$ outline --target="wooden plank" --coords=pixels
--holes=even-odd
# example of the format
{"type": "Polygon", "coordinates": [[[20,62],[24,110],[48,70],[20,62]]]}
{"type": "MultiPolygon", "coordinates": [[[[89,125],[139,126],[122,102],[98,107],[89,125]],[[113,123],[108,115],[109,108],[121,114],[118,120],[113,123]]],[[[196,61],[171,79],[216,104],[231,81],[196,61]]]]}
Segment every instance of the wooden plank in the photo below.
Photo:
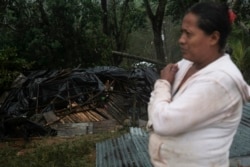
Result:
{"type": "Polygon", "coordinates": [[[92,134],[93,132],[93,123],[87,122],[89,123],[70,123],[60,124],[60,123],[52,125],[50,126],[54,129],[57,130],[57,136],[68,136],[66,137],[72,136],[76,136],[88,134],[92,134]]]}
{"type": "Polygon", "coordinates": [[[43,115],[45,119],[47,122],[47,124],[51,124],[50,123],[58,121],[59,119],[55,114],[53,111],[51,111],[43,113],[43,115]]]}

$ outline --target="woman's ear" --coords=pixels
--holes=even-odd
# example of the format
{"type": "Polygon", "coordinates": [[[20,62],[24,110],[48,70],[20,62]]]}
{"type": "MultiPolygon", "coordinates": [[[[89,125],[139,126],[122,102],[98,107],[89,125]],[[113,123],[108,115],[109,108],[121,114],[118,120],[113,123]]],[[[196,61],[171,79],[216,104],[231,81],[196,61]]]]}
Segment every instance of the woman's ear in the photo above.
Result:
{"type": "Polygon", "coordinates": [[[215,45],[219,43],[220,35],[221,34],[217,31],[215,31],[209,36],[211,37],[210,40],[211,38],[210,43],[211,45],[215,45]]]}

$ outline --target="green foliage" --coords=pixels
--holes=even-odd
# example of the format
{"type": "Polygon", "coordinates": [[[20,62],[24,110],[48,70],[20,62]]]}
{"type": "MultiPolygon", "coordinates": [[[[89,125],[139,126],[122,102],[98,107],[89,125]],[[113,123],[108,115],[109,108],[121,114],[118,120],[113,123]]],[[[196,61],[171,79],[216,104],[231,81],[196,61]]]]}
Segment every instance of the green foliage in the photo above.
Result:
{"type": "Polygon", "coordinates": [[[238,0],[233,7],[234,11],[236,11],[237,16],[237,20],[246,21],[248,21],[250,16],[250,12],[249,14],[250,8],[250,3],[242,0],[243,1],[240,1],[238,0]]]}
{"type": "MultiPolygon", "coordinates": [[[[95,0],[45,0],[29,1],[18,0],[14,1],[4,1],[0,7],[0,50],[9,47],[16,48],[16,53],[17,57],[26,61],[35,63],[32,69],[57,68],[65,68],[79,66],[86,67],[98,65],[112,65],[113,61],[112,57],[111,50],[126,51],[131,45],[131,34],[141,29],[145,32],[152,32],[151,28],[147,27],[146,15],[142,0],[138,1],[119,0],[108,1],[108,27],[109,33],[102,33],[102,24],[103,12],[99,1],[95,0]]],[[[170,15],[173,20],[179,22],[187,8],[198,0],[179,1],[171,1],[167,2],[167,8],[166,15],[170,15]]],[[[236,5],[235,9],[239,9],[237,14],[248,9],[247,5],[241,3],[240,5],[236,5]]],[[[151,35],[146,35],[147,39],[142,39],[151,45],[152,38],[151,35]]],[[[138,45],[138,52],[146,47],[145,45],[138,45]]],[[[152,6],[157,6],[157,0],[150,1],[152,6]]],[[[246,18],[244,22],[247,27],[250,23],[246,18]]],[[[246,15],[243,12],[238,18],[242,18],[246,15]]],[[[168,43],[174,43],[168,40],[167,47],[171,47],[168,43]]],[[[151,49],[147,52],[152,55],[151,49]]],[[[169,51],[171,48],[167,48],[169,51]]]]}
{"type": "Polygon", "coordinates": [[[166,13],[167,16],[171,16],[173,22],[179,21],[184,17],[185,13],[188,9],[189,8],[194,4],[198,2],[203,2],[214,1],[227,3],[227,0],[184,0],[186,1],[180,0],[169,0],[167,4],[167,8],[166,13]]]}
{"type": "Polygon", "coordinates": [[[120,51],[124,51],[127,47],[128,41],[129,43],[128,37],[132,32],[144,27],[145,27],[146,15],[144,11],[145,11],[141,3],[125,0],[121,1],[119,0],[115,0],[111,2],[110,2],[108,11],[109,19],[110,17],[109,25],[111,37],[114,41],[114,50],[120,51]]]}
{"type": "Polygon", "coordinates": [[[30,69],[32,67],[32,63],[28,63],[25,59],[21,58],[20,59],[16,53],[16,49],[14,48],[7,47],[2,50],[0,50],[0,89],[0,93],[4,90],[9,89],[12,83],[22,70],[26,69],[30,69]]]}
{"type": "Polygon", "coordinates": [[[98,3],[90,0],[73,0],[69,1],[65,0],[51,0],[27,1],[17,0],[19,1],[9,3],[0,17],[2,16],[1,20],[5,20],[6,26],[0,26],[0,30],[3,35],[0,39],[0,43],[16,46],[18,55],[28,61],[35,61],[35,69],[48,68],[61,68],[74,67],[80,64],[84,67],[87,67],[93,65],[99,65],[105,62],[110,62],[106,60],[110,55],[111,46],[108,38],[101,33],[100,28],[101,11],[98,3]]]}
{"type": "Polygon", "coordinates": [[[235,63],[239,68],[243,74],[244,78],[249,82],[250,82],[250,75],[249,77],[250,70],[249,72],[250,66],[250,34],[243,29],[239,26],[234,24],[232,33],[229,39],[229,47],[232,48],[232,58],[235,63]]]}
{"type": "Polygon", "coordinates": [[[0,31],[3,34],[0,39],[0,43],[10,45],[16,47],[18,55],[28,61],[35,61],[35,69],[48,68],[64,68],[77,66],[80,64],[84,67],[99,65],[109,65],[112,63],[111,58],[111,50],[123,50],[127,47],[128,35],[134,30],[143,26],[145,16],[139,3],[135,3],[132,1],[115,1],[109,3],[108,15],[110,36],[104,35],[101,29],[102,25],[102,12],[98,1],[88,0],[50,0],[28,1],[17,0],[8,4],[3,9],[0,16],[1,20],[5,20],[5,26],[0,26],[0,31]]]}
{"type": "Polygon", "coordinates": [[[109,65],[112,63],[111,58],[111,50],[123,50],[127,47],[128,39],[128,35],[134,30],[143,26],[145,16],[141,7],[132,1],[113,1],[109,3],[108,11],[109,21],[109,27],[110,35],[105,35],[102,31],[102,20],[103,14],[98,1],[88,0],[50,0],[28,1],[17,0],[16,2],[9,1],[8,5],[3,6],[0,15],[0,20],[5,23],[0,25],[0,30],[1,34],[0,40],[0,44],[16,47],[18,56],[30,62],[35,62],[34,68],[38,69],[51,68],[70,68],[80,65],[85,68],[86,67],[98,65],[109,65]]]}
{"type": "Polygon", "coordinates": [[[184,15],[186,10],[194,4],[195,3],[200,1],[198,0],[185,0],[187,1],[179,0],[169,0],[167,4],[167,8],[166,13],[167,16],[171,16],[172,17],[172,21],[177,21],[177,22],[182,19],[184,15]]]}
{"type": "Polygon", "coordinates": [[[241,41],[239,40],[232,42],[232,44],[233,54],[232,52],[233,59],[236,65],[241,69],[243,69],[244,65],[244,60],[245,54],[244,47],[241,41]]]}

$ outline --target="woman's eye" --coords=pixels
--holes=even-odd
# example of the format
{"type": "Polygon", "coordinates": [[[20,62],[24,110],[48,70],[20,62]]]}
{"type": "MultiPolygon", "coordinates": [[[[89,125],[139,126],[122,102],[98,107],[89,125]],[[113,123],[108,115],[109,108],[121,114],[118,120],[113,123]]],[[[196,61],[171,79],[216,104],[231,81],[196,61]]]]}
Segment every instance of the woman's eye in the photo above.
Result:
{"type": "Polygon", "coordinates": [[[188,31],[184,30],[181,30],[181,34],[186,36],[187,37],[191,37],[192,35],[192,33],[188,31]]]}

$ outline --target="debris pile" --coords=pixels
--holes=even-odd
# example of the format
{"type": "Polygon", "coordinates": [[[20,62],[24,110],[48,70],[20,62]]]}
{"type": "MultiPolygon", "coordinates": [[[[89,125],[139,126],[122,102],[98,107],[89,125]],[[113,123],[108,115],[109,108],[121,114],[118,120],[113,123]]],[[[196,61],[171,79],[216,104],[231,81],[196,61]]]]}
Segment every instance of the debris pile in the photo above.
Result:
{"type": "Polygon", "coordinates": [[[75,126],[77,122],[78,124],[87,126],[85,128],[89,129],[90,122],[96,122],[106,120],[113,118],[120,123],[129,118],[135,121],[139,119],[147,117],[146,107],[152,87],[154,82],[159,76],[154,68],[135,68],[128,70],[122,68],[106,66],[84,69],[77,68],[73,69],[35,71],[26,76],[20,76],[10,92],[8,92],[8,96],[1,102],[0,115],[0,139],[15,137],[22,137],[27,138],[33,136],[58,135],[58,130],[54,127],[58,127],[58,124],[70,124],[75,126]]]}

